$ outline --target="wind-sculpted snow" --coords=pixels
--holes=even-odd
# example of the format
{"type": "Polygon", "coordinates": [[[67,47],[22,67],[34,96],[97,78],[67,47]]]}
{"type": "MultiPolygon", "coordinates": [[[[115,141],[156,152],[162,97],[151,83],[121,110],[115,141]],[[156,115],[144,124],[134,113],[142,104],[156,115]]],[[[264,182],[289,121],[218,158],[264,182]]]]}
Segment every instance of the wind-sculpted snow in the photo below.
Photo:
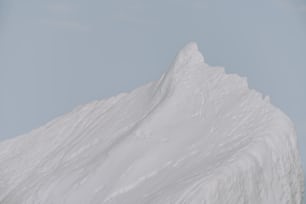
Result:
{"type": "Polygon", "coordinates": [[[159,81],[150,83],[131,92],[123,94],[101,101],[96,101],[80,107],[69,113],[28,134],[0,143],[0,204],[7,204],[130,204],[165,203],[246,204],[301,204],[303,180],[294,127],[286,115],[270,104],[269,99],[257,92],[249,89],[246,80],[234,74],[225,74],[223,68],[207,66],[195,43],[190,43],[178,54],[177,58],[169,70],[159,81]]]}

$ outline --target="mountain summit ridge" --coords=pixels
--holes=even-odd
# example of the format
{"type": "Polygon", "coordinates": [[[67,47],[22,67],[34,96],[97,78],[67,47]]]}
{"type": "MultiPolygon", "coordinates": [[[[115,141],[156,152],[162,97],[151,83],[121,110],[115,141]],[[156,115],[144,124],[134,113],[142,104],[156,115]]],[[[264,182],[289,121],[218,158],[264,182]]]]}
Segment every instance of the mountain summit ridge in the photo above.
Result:
{"type": "Polygon", "coordinates": [[[177,203],[241,204],[245,203],[254,204],[296,204],[301,202],[303,187],[303,176],[294,127],[289,118],[267,100],[263,99],[262,94],[248,88],[247,81],[235,74],[226,74],[223,68],[210,66],[206,63],[196,44],[192,42],[186,45],[178,54],[171,67],[158,81],[150,83],[134,90],[105,100],[95,102],[82,106],[67,114],[28,134],[0,143],[0,203],[11,204],[92,204],[177,203]]]}

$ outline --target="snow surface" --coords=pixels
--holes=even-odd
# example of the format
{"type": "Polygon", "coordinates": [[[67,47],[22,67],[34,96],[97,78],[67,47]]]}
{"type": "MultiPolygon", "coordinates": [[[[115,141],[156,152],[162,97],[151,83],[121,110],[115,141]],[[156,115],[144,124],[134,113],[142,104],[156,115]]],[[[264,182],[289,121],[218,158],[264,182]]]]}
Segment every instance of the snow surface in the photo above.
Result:
{"type": "Polygon", "coordinates": [[[31,133],[0,143],[0,204],[97,204],[106,203],[127,204],[164,203],[249,204],[296,204],[301,203],[303,187],[303,177],[294,126],[288,117],[278,109],[271,105],[268,98],[255,91],[249,89],[246,80],[234,74],[225,74],[224,69],[220,67],[211,67],[206,64],[195,43],[190,43],[180,51],[175,61],[169,70],[159,81],[150,83],[131,92],[122,94],[102,101],[96,101],[76,109],[72,112],[56,119],[31,133]]]}

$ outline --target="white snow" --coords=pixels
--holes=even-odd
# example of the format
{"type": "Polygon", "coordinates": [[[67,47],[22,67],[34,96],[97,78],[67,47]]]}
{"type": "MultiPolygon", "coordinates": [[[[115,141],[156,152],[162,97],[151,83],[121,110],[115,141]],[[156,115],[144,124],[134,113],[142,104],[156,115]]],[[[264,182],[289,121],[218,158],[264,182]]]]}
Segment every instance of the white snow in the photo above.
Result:
{"type": "Polygon", "coordinates": [[[124,93],[106,100],[98,101],[79,107],[72,112],[54,120],[44,126],[25,135],[0,143],[0,204],[96,204],[106,203],[125,204],[166,203],[245,204],[296,204],[301,203],[303,187],[303,178],[294,127],[289,118],[277,108],[270,104],[269,99],[254,90],[250,90],[245,79],[233,74],[225,74],[224,69],[219,67],[210,67],[205,62],[195,43],[190,43],[180,51],[171,68],[159,81],[150,83],[129,93],[124,93]]]}

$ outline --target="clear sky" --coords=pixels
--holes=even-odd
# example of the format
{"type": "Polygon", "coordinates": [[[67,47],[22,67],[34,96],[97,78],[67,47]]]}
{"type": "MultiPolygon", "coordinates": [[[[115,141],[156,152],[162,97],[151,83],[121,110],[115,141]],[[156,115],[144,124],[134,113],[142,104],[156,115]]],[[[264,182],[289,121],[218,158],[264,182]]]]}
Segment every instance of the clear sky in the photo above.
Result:
{"type": "Polygon", "coordinates": [[[75,106],[130,90],[147,82],[158,79],[161,74],[166,71],[177,51],[189,41],[197,42],[208,64],[224,66],[228,73],[237,73],[248,78],[250,86],[271,97],[271,101],[289,115],[296,124],[303,160],[306,165],[306,0],[232,0],[116,0],[0,0],[0,140],[25,133],[44,124],[54,118],[72,110],[75,106]]]}

